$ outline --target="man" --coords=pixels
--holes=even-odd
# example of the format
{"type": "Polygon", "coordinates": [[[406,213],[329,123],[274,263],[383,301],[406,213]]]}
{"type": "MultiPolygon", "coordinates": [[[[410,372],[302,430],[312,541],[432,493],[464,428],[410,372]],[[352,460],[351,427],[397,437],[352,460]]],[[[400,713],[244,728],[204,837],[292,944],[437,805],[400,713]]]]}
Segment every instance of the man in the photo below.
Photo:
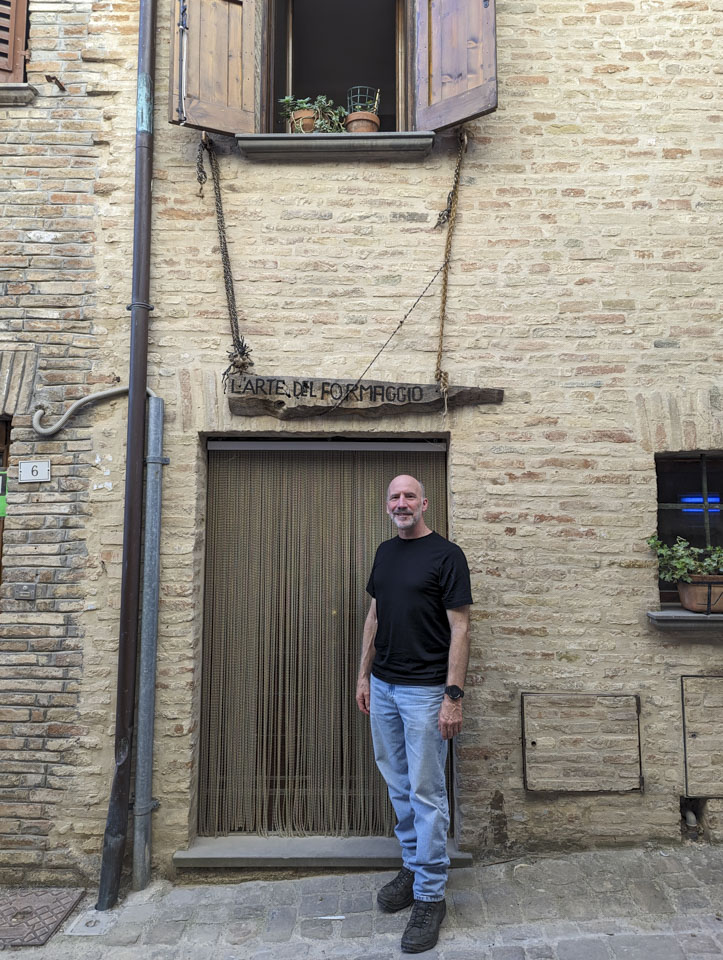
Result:
{"type": "Polygon", "coordinates": [[[380,907],[393,912],[414,905],[401,942],[403,952],[420,953],[435,946],[446,911],[444,896],[449,862],[446,850],[449,816],[445,774],[448,741],[462,729],[462,700],[469,653],[469,606],[472,602],[468,565],[461,549],[428,528],[423,517],[429,505],[422,484],[410,475],[394,477],[388,488],[386,510],[398,529],[398,536],[379,545],[367,587],[372,599],[365,625],[356,699],[359,709],[370,717],[376,763],[385,780],[397,818],[396,833],[402,848],[403,870],[377,893],[380,907]]]}

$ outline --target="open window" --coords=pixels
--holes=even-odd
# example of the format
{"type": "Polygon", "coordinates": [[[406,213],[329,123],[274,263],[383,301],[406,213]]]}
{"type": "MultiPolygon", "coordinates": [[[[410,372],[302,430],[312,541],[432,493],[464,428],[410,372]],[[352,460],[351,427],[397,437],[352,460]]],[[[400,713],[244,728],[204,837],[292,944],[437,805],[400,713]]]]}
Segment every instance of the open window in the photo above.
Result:
{"type": "Polygon", "coordinates": [[[0,83],[23,83],[25,79],[25,69],[27,30],[28,0],[0,0],[0,83]]]}
{"type": "Polygon", "coordinates": [[[169,115],[171,122],[226,134],[285,132],[278,115],[278,99],[291,93],[300,97],[324,94],[346,107],[346,90],[361,84],[380,89],[381,131],[440,130],[495,110],[497,101],[495,22],[495,0],[368,0],[362,5],[326,0],[174,0],[169,115]]]}

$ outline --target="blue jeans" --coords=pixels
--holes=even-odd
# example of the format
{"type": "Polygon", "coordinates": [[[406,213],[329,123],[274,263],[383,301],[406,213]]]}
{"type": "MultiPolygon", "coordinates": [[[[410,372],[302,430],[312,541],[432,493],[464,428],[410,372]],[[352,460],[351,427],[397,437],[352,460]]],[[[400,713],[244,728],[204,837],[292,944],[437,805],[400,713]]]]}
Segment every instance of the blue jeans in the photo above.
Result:
{"type": "Polygon", "coordinates": [[[444,684],[432,686],[408,686],[388,684],[371,675],[370,719],[376,763],[388,786],[389,796],[397,817],[395,832],[401,844],[403,864],[414,873],[414,896],[417,900],[438,901],[444,898],[449,862],[447,854],[447,836],[449,825],[449,815],[445,770],[448,742],[442,739],[438,726],[438,716],[444,694],[444,684]]]}

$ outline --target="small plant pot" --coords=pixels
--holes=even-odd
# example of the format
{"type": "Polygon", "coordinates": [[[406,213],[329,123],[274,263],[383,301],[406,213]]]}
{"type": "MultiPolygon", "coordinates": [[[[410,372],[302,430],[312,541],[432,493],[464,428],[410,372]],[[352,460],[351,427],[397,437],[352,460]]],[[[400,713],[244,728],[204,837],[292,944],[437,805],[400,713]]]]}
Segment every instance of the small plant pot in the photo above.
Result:
{"type": "Polygon", "coordinates": [[[291,133],[313,133],[315,125],[315,114],[313,110],[308,109],[295,111],[292,115],[290,123],[291,123],[291,133]]]}
{"type": "Polygon", "coordinates": [[[678,582],[677,586],[681,604],[685,609],[699,613],[723,613],[723,575],[692,575],[690,583],[684,582],[678,582]]]}
{"type": "Polygon", "coordinates": [[[360,111],[348,114],[345,120],[345,126],[348,133],[374,133],[378,132],[380,125],[380,118],[374,113],[367,111],[360,111]]]}

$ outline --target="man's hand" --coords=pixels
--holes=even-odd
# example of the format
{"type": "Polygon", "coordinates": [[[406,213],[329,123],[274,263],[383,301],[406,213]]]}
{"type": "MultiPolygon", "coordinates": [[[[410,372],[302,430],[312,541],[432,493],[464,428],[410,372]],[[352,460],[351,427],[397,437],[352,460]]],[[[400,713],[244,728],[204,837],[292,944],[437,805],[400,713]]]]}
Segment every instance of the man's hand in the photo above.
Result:
{"type": "Polygon", "coordinates": [[[438,718],[438,727],[443,739],[448,740],[459,734],[462,728],[462,704],[461,700],[453,701],[446,694],[443,699],[438,718]]]}
{"type": "Polygon", "coordinates": [[[368,677],[362,677],[358,679],[356,691],[356,702],[360,711],[368,716],[370,712],[370,681],[368,677]]]}

